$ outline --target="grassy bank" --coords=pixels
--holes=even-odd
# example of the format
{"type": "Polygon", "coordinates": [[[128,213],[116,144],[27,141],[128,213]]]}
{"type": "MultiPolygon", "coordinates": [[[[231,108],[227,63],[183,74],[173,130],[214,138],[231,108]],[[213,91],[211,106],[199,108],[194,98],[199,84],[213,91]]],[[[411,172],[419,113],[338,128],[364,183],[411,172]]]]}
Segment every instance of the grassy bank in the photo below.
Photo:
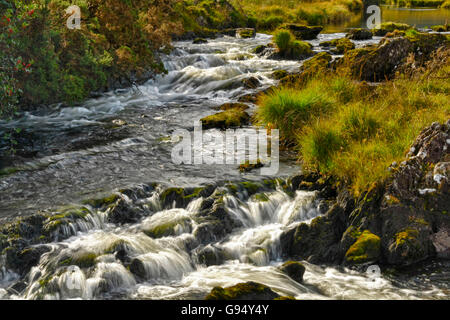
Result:
{"type": "Polygon", "coordinates": [[[284,23],[298,23],[312,25],[321,25],[345,22],[351,20],[354,15],[362,10],[362,0],[346,0],[314,1],[302,2],[300,6],[298,1],[288,0],[231,0],[235,7],[243,11],[253,21],[253,25],[260,31],[271,32],[284,23]]]}
{"type": "Polygon", "coordinates": [[[226,0],[156,0],[152,1],[90,0],[67,1],[63,0],[38,0],[26,1],[16,0],[11,2],[7,1],[0,1],[0,56],[2,77],[11,79],[0,84],[0,97],[2,104],[3,116],[12,116],[15,106],[33,106],[58,102],[74,103],[83,100],[93,91],[101,91],[107,88],[128,84],[134,79],[145,78],[153,74],[164,72],[164,68],[158,57],[159,53],[169,51],[172,37],[187,31],[204,32],[248,25],[246,17],[237,11],[226,0]],[[71,30],[66,27],[66,22],[70,15],[65,10],[71,5],[78,5],[81,10],[81,30],[71,30]]]}
{"type": "Polygon", "coordinates": [[[445,0],[383,0],[382,3],[384,4],[410,8],[413,7],[421,7],[440,8],[438,7],[448,8],[449,2],[445,0]]]}
{"type": "Polygon", "coordinates": [[[408,150],[411,144],[423,128],[435,121],[444,122],[450,118],[450,48],[434,53],[432,60],[419,70],[398,75],[395,79],[376,86],[356,81],[345,75],[329,70],[321,69],[318,76],[297,86],[281,87],[263,96],[259,99],[256,117],[259,123],[271,128],[278,128],[285,145],[297,149],[304,165],[307,169],[336,177],[340,181],[349,185],[356,195],[374,183],[382,181],[390,174],[387,169],[393,161],[401,162],[408,150]]]}

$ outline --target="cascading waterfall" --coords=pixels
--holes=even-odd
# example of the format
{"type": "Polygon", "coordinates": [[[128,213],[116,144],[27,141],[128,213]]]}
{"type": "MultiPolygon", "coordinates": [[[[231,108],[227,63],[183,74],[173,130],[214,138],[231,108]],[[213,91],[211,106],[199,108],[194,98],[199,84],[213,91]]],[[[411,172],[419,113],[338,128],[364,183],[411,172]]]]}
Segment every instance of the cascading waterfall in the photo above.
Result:
{"type": "MultiPolygon", "coordinates": [[[[119,115],[129,124],[130,137],[78,150],[49,155],[23,164],[24,170],[0,180],[0,200],[4,211],[11,213],[25,205],[30,212],[57,204],[66,204],[85,199],[73,199],[74,195],[87,195],[106,188],[111,192],[130,185],[137,186],[132,192],[115,192],[121,204],[138,217],[132,222],[114,223],[109,220],[115,206],[99,208],[87,205],[85,214],[59,226],[55,219],[51,234],[52,243],[33,246],[42,251],[38,262],[23,279],[5,268],[4,256],[0,256],[0,299],[97,299],[120,298],[155,299],[202,299],[214,286],[227,286],[246,281],[256,281],[267,285],[280,294],[294,296],[300,299],[381,298],[385,299],[446,297],[442,290],[434,287],[426,291],[407,287],[400,288],[382,277],[373,282],[366,274],[346,269],[312,265],[305,261],[304,284],[297,283],[277,268],[281,264],[280,235],[300,223],[308,223],[322,213],[317,193],[309,191],[288,191],[279,186],[271,186],[253,193],[241,188],[235,191],[217,185],[212,196],[195,198],[183,206],[165,202],[162,196],[165,184],[181,186],[207,184],[213,180],[236,181],[243,178],[235,167],[213,166],[176,166],[170,162],[171,144],[162,138],[170,137],[173,129],[190,127],[193,121],[212,113],[211,108],[226,102],[235,101],[243,94],[254,93],[254,89],[243,88],[242,80],[251,77],[258,78],[262,89],[277,83],[270,76],[274,70],[296,71],[302,63],[295,61],[275,61],[251,53],[255,46],[269,43],[271,36],[259,34],[254,39],[238,39],[227,37],[211,40],[207,44],[197,45],[187,41],[175,43],[176,49],[163,60],[168,73],[132,89],[111,92],[72,108],[54,106],[44,113],[27,113],[13,125],[35,130],[52,142],[69,128],[87,132],[104,121],[119,115]],[[163,183],[152,189],[143,184],[142,178],[163,183]],[[211,198],[223,211],[207,206],[211,198]],[[18,199],[16,190],[21,190],[22,198],[18,199]],[[19,279],[22,285],[11,287],[19,279]]],[[[320,39],[311,41],[315,51],[320,51],[319,42],[339,38],[341,34],[320,34],[320,39]]],[[[280,163],[280,176],[286,176],[298,171],[298,166],[280,163]]]]}

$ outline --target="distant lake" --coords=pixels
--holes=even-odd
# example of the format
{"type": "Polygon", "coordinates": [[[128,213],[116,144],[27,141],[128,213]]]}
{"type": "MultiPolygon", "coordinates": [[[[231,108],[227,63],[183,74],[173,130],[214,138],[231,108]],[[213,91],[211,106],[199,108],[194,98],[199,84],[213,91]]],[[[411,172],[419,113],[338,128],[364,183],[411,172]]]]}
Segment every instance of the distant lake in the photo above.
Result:
{"type": "MultiPolygon", "coordinates": [[[[381,8],[382,22],[387,22],[389,21],[405,23],[420,28],[430,27],[436,25],[442,25],[448,22],[450,23],[450,9],[434,8],[403,8],[392,6],[382,5],[381,8]]],[[[334,25],[325,27],[325,32],[343,32],[347,28],[366,27],[365,22],[362,18],[362,16],[356,16],[353,20],[344,24],[338,25],[334,25]]]]}

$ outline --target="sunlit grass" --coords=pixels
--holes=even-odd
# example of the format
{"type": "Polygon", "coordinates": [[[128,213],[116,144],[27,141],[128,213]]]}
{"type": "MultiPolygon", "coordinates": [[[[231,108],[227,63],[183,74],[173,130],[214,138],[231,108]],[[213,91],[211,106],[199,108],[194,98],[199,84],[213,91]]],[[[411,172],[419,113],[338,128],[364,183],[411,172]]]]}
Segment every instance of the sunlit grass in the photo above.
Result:
{"type": "Polygon", "coordinates": [[[356,195],[375,183],[383,181],[390,173],[387,168],[394,161],[401,162],[421,130],[435,121],[445,123],[450,117],[450,64],[450,48],[445,53],[430,64],[428,70],[423,70],[412,77],[400,76],[394,80],[381,84],[377,87],[369,87],[364,83],[359,83],[339,75],[318,76],[300,89],[281,88],[260,98],[256,118],[260,123],[280,130],[282,140],[290,142],[298,149],[301,160],[305,168],[331,175],[348,184],[356,195]]]}

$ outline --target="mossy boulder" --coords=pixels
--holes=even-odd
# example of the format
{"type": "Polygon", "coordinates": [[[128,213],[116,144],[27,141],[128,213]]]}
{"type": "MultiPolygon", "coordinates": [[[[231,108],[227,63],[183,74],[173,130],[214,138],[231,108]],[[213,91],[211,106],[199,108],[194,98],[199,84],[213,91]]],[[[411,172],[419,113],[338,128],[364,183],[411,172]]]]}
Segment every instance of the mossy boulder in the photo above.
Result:
{"type": "Polygon", "coordinates": [[[258,46],[254,48],[251,52],[258,55],[262,54],[268,47],[269,46],[263,45],[258,45],[258,46]]]}
{"type": "Polygon", "coordinates": [[[140,219],[142,215],[139,209],[133,206],[129,203],[123,199],[120,199],[114,204],[109,207],[107,212],[108,214],[107,221],[116,224],[120,224],[135,223],[140,219]]]}
{"type": "Polygon", "coordinates": [[[96,253],[84,251],[80,251],[82,252],[77,252],[73,254],[73,256],[65,258],[63,258],[58,262],[59,266],[66,266],[75,265],[81,268],[88,268],[92,267],[96,264],[96,260],[98,256],[96,253]]]}
{"type": "Polygon", "coordinates": [[[178,233],[185,232],[192,232],[192,222],[190,218],[185,217],[183,218],[173,219],[168,222],[164,223],[157,223],[153,225],[149,226],[145,228],[144,233],[150,237],[154,238],[158,238],[177,235],[178,233]]]}
{"type": "Polygon", "coordinates": [[[285,70],[277,70],[273,72],[271,76],[273,76],[271,77],[277,80],[279,80],[287,76],[288,74],[289,73],[285,70]]]}
{"type": "Polygon", "coordinates": [[[241,127],[249,124],[250,118],[249,114],[245,111],[234,108],[228,110],[205,117],[200,120],[204,129],[210,129],[215,128],[220,129],[224,129],[236,127],[241,127]]]}
{"type": "Polygon", "coordinates": [[[205,298],[205,300],[272,300],[280,296],[268,287],[262,284],[250,281],[245,283],[240,283],[236,285],[227,288],[217,287],[213,288],[211,292],[205,298]]]}
{"type": "Polygon", "coordinates": [[[286,24],[281,27],[281,28],[286,29],[293,33],[296,38],[300,40],[311,40],[316,39],[318,34],[323,30],[323,27],[319,26],[309,26],[297,24],[286,24]]]}
{"type": "Polygon", "coordinates": [[[196,38],[193,40],[193,44],[203,44],[208,42],[206,39],[202,38],[196,38]]]}
{"type": "Polygon", "coordinates": [[[351,245],[345,255],[346,262],[354,264],[359,264],[369,262],[374,262],[378,260],[380,256],[380,237],[372,233],[368,230],[364,230],[353,245],[351,245]]]}
{"type": "Polygon", "coordinates": [[[279,267],[280,271],[281,271],[297,282],[301,283],[302,281],[303,283],[303,276],[305,272],[306,268],[305,269],[304,265],[299,262],[295,261],[288,261],[284,263],[279,267]]]}
{"type": "Polygon", "coordinates": [[[244,87],[244,88],[251,89],[255,89],[259,87],[260,87],[261,84],[259,80],[255,77],[249,77],[251,78],[247,78],[243,80],[242,79],[242,83],[244,87]]]}
{"type": "Polygon", "coordinates": [[[388,22],[385,22],[380,25],[379,29],[386,30],[389,32],[392,32],[396,30],[403,30],[403,31],[413,28],[409,25],[404,23],[388,22]]]}
{"type": "Polygon", "coordinates": [[[349,31],[346,35],[347,38],[353,40],[367,40],[372,39],[372,33],[370,30],[361,28],[356,28],[358,29],[353,29],[349,31]]]}
{"type": "Polygon", "coordinates": [[[332,50],[332,53],[339,54],[343,54],[349,50],[355,49],[355,44],[347,38],[339,38],[341,39],[336,39],[328,41],[322,42],[321,41],[320,46],[325,47],[334,47],[336,48],[332,50]]]}
{"type": "Polygon", "coordinates": [[[261,159],[257,159],[256,163],[250,163],[249,159],[248,161],[247,159],[243,164],[239,165],[239,171],[242,172],[248,172],[262,167],[265,165],[259,160],[261,159]]]}
{"type": "Polygon", "coordinates": [[[431,29],[436,32],[449,32],[450,30],[450,25],[448,24],[444,25],[440,25],[432,26],[431,29]]]}
{"type": "Polygon", "coordinates": [[[312,78],[318,75],[318,74],[322,74],[330,70],[329,68],[332,57],[329,53],[325,52],[320,52],[310,59],[306,60],[301,67],[299,73],[289,75],[285,77],[280,80],[280,85],[292,87],[300,87],[308,82],[312,78]]]}
{"type": "Polygon", "coordinates": [[[232,109],[245,111],[245,110],[249,109],[249,106],[247,104],[239,102],[235,103],[227,103],[220,105],[217,109],[222,111],[226,111],[232,109]]]}
{"type": "Polygon", "coordinates": [[[254,28],[239,28],[237,29],[236,30],[236,37],[245,39],[246,38],[254,38],[256,34],[256,32],[254,28]]]}

